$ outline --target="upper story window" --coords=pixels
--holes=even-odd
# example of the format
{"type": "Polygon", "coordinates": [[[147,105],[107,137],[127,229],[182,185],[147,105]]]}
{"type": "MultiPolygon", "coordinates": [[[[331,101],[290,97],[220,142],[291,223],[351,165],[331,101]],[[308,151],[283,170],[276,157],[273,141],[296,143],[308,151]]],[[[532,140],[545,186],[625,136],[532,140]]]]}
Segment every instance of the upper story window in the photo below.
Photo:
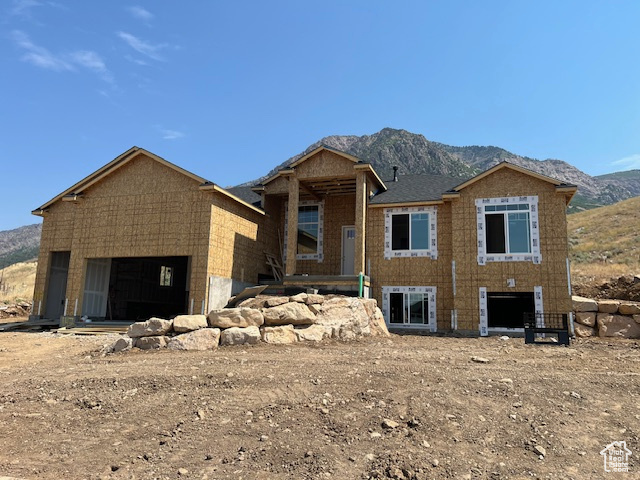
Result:
{"type": "MultiPolygon", "coordinates": [[[[322,263],[323,257],[323,240],[324,206],[323,202],[300,201],[298,210],[297,253],[296,258],[299,260],[317,260],[322,263]]],[[[285,215],[284,238],[284,244],[287,245],[288,231],[288,215],[285,215]]],[[[286,262],[286,248],[283,253],[286,262]]],[[[288,210],[288,202],[285,209],[288,210]]]]}
{"type": "Polygon", "coordinates": [[[437,259],[437,207],[401,207],[385,209],[385,258],[402,257],[419,257],[424,256],[437,259]]]}
{"type": "Polygon", "coordinates": [[[541,259],[539,243],[538,214],[537,210],[538,196],[487,198],[476,200],[478,241],[478,263],[482,265],[491,261],[530,261],[534,263],[540,263],[541,259]]]}

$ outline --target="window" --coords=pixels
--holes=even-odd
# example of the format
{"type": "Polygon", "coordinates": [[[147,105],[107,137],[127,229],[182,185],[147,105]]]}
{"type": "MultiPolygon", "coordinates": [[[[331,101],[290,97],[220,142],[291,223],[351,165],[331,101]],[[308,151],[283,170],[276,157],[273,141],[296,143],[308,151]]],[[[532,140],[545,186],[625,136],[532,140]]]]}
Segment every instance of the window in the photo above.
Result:
{"type": "Polygon", "coordinates": [[[489,205],[485,207],[486,243],[487,253],[505,253],[531,253],[531,242],[529,204],[510,204],[508,205],[489,205]]]}
{"type": "Polygon", "coordinates": [[[518,197],[486,198],[476,200],[477,216],[478,250],[478,263],[482,265],[490,261],[531,261],[535,263],[541,263],[538,222],[538,196],[522,196],[518,197]]]}
{"type": "MultiPolygon", "coordinates": [[[[317,260],[319,263],[323,261],[323,234],[324,206],[323,202],[300,201],[298,209],[298,223],[296,257],[299,260],[317,260]]],[[[288,237],[288,214],[285,214],[284,235],[284,245],[287,245],[288,237]]],[[[287,253],[285,248],[283,254],[285,262],[287,253]]],[[[288,212],[288,202],[285,206],[285,212],[288,212]]]]}
{"type": "Polygon", "coordinates": [[[173,286],[173,267],[165,266],[161,266],[160,271],[160,286],[164,286],[169,287],[173,286]]]}
{"type": "Polygon", "coordinates": [[[299,254],[318,254],[318,240],[319,224],[318,205],[310,205],[308,206],[300,206],[298,210],[298,229],[297,252],[299,254]]]}
{"type": "Polygon", "coordinates": [[[426,328],[432,331],[436,331],[435,307],[435,287],[420,287],[409,286],[405,287],[383,287],[383,313],[389,326],[404,327],[417,327],[426,328]]]}
{"type": "Polygon", "coordinates": [[[436,207],[402,207],[385,209],[385,258],[400,257],[414,257],[425,256],[437,259],[436,207]]]}

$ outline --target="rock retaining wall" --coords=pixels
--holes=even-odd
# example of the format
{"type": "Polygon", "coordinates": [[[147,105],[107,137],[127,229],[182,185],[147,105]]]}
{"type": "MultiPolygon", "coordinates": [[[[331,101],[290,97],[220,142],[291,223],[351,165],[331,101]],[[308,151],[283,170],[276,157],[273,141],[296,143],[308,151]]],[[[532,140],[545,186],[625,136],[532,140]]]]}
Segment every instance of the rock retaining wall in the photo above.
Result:
{"type": "Polygon", "coordinates": [[[596,300],[578,296],[572,296],[573,308],[575,317],[574,328],[577,337],[593,337],[591,336],[630,338],[640,338],[640,303],[617,300],[596,300]]]}
{"type": "Polygon", "coordinates": [[[261,296],[245,300],[236,307],[211,311],[208,315],[180,315],[171,320],[155,318],[133,324],[128,328],[127,335],[120,338],[111,347],[111,351],[118,352],[135,347],[142,349],[207,350],[216,349],[220,345],[250,345],[262,342],[277,344],[288,344],[303,341],[318,342],[329,338],[349,340],[364,336],[376,335],[385,336],[389,335],[383,316],[375,300],[334,295],[326,296],[302,293],[291,297],[281,296],[261,296]]]}

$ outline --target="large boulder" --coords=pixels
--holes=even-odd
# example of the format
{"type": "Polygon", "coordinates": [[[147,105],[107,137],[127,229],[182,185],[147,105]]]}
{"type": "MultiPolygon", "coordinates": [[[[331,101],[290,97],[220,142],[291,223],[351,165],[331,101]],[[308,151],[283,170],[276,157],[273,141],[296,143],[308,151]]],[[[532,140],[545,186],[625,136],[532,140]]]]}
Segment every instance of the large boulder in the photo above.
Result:
{"type": "Polygon", "coordinates": [[[616,300],[600,300],[596,303],[598,303],[598,312],[603,313],[617,313],[619,308],[620,302],[616,300]]]}
{"type": "Polygon", "coordinates": [[[576,312],[575,317],[576,322],[583,325],[591,327],[595,326],[596,322],[596,318],[597,312],[576,312]]]}
{"type": "Polygon", "coordinates": [[[267,343],[276,344],[288,344],[297,342],[298,338],[292,325],[284,325],[282,326],[265,326],[260,329],[261,331],[262,340],[267,343]]]}
{"type": "Polygon", "coordinates": [[[578,337],[582,338],[591,337],[597,335],[597,331],[595,328],[577,323],[575,323],[574,326],[575,335],[578,337]]]}
{"type": "Polygon", "coordinates": [[[293,302],[303,303],[308,305],[317,304],[322,304],[324,301],[324,295],[314,294],[301,293],[290,297],[290,301],[293,302]]]}
{"type": "Polygon", "coordinates": [[[620,303],[618,310],[619,313],[625,315],[633,315],[640,314],[640,304],[634,303],[620,303]]]}
{"type": "Polygon", "coordinates": [[[261,326],[264,322],[263,314],[258,310],[250,308],[241,307],[239,308],[226,308],[224,309],[211,311],[208,316],[208,321],[210,326],[224,329],[226,328],[237,327],[244,328],[252,326],[261,326]]]}
{"type": "Polygon", "coordinates": [[[238,307],[243,308],[248,308],[259,309],[263,308],[268,297],[262,296],[258,296],[256,297],[248,298],[242,301],[235,306],[238,307]]]}
{"type": "Polygon", "coordinates": [[[285,296],[270,296],[272,297],[267,297],[264,302],[264,307],[273,307],[284,304],[289,302],[289,297],[285,296]]]}
{"type": "Polygon", "coordinates": [[[256,326],[252,326],[244,328],[233,327],[223,330],[221,334],[220,343],[222,345],[233,345],[256,344],[260,342],[261,338],[260,329],[256,326]]]}
{"type": "Polygon", "coordinates": [[[152,336],[161,336],[169,333],[172,329],[173,322],[171,321],[154,317],[144,322],[137,322],[129,326],[127,332],[127,336],[134,338],[152,336]]]}
{"type": "Polygon", "coordinates": [[[217,349],[220,337],[220,329],[216,328],[203,328],[176,336],[170,339],[167,346],[169,349],[176,350],[199,350],[197,351],[217,349]]]}
{"type": "Polygon", "coordinates": [[[333,297],[325,300],[320,311],[316,317],[316,324],[327,326],[332,328],[334,337],[346,340],[354,338],[358,336],[367,336],[371,334],[371,330],[369,316],[365,307],[361,299],[353,297],[333,297]]]}
{"type": "Polygon", "coordinates": [[[587,298],[573,295],[572,298],[573,310],[576,312],[598,312],[598,303],[594,300],[587,298]]]}
{"type": "Polygon", "coordinates": [[[305,341],[318,342],[323,340],[326,338],[331,338],[332,334],[332,328],[321,325],[311,325],[311,326],[295,328],[295,333],[299,341],[305,341]]]}
{"type": "Polygon", "coordinates": [[[208,327],[207,318],[205,315],[179,315],[174,318],[173,323],[173,330],[178,333],[183,333],[192,331],[208,327]]]}
{"type": "Polygon", "coordinates": [[[109,351],[115,353],[128,350],[132,348],[134,343],[132,338],[127,336],[122,336],[113,343],[109,349],[109,351]]]}
{"type": "Polygon", "coordinates": [[[278,325],[285,325],[289,324],[294,325],[307,325],[315,323],[316,317],[307,306],[301,303],[292,302],[261,310],[264,316],[264,323],[271,326],[278,325]]]}
{"type": "Polygon", "coordinates": [[[384,336],[388,337],[390,336],[385,319],[380,309],[376,307],[375,311],[369,322],[372,337],[373,336],[384,336]]]}
{"type": "Polygon", "coordinates": [[[605,337],[638,338],[640,338],[640,324],[630,317],[605,313],[599,313],[597,316],[597,321],[599,329],[599,337],[605,337]]]}
{"type": "Polygon", "coordinates": [[[164,336],[146,336],[144,337],[139,337],[135,339],[134,346],[142,350],[157,349],[167,346],[170,337],[164,336]]]}

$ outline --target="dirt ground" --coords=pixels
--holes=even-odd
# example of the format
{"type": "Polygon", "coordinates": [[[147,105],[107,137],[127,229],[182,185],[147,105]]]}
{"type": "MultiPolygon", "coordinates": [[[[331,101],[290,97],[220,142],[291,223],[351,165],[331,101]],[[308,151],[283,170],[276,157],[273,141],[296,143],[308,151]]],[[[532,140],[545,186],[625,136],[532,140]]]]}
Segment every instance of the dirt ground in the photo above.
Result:
{"type": "Polygon", "coordinates": [[[41,479],[365,479],[370,478],[421,479],[571,479],[640,478],[640,347],[636,341],[578,340],[570,347],[524,345],[523,339],[398,336],[366,339],[349,343],[329,342],[317,345],[225,347],[213,352],[139,351],[103,356],[99,349],[114,338],[62,336],[49,333],[6,333],[0,333],[0,478],[41,479]],[[600,450],[616,440],[625,440],[632,453],[629,474],[605,474],[600,450]],[[473,356],[487,358],[488,364],[472,361],[473,356]]]}

